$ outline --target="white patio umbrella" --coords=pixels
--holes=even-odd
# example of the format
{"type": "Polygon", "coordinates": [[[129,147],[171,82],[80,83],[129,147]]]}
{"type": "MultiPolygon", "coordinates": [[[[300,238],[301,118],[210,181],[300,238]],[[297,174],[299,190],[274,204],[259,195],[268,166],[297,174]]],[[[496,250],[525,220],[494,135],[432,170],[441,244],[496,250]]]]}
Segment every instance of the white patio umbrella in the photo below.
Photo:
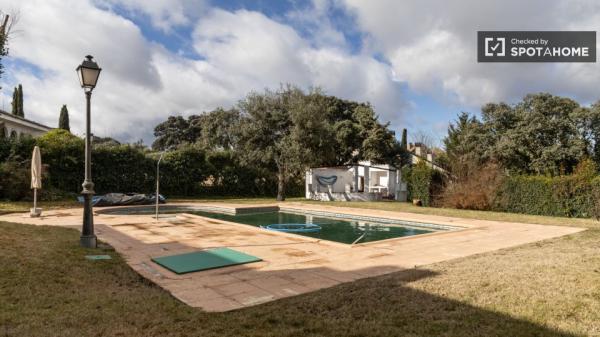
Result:
{"type": "Polygon", "coordinates": [[[31,187],[34,191],[34,203],[32,208],[30,214],[33,217],[39,216],[42,210],[37,208],[37,190],[42,188],[42,164],[40,150],[38,146],[35,146],[33,151],[31,163],[31,187]]]}

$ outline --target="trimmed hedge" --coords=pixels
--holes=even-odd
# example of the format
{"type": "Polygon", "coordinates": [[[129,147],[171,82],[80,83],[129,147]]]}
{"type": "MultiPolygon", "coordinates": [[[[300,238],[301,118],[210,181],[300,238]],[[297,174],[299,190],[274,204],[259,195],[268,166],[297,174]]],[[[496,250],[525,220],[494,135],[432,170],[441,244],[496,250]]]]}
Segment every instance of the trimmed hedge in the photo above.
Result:
{"type": "Polygon", "coordinates": [[[600,217],[600,176],[596,176],[594,168],[584,168],[583,172],[567,176],[550,177],[536,176],[521,176],[507,177],[498,190],[493,210],[538,215],[578,217],[600,217]]]}
{"type": "MultiPolygon", "coordinates": [[[[101,194],[112,192],[124,192],[122,193],[137,192],[152,193],[155,188],[155,160],[146,156],[140,149],[130,145],[101,145],[93,149],[92,158],[92,180],[94,181],[96,193],[101,194]]],[[[81,183],[82,177],[78,175],[79,184],[78,188],[81,188],[81,183]]]]}
{"type": "MultiPolygon", "coordinates": [[[[160,192],[168,196],[275,196],[277,184],[273,173],[260,168],[243,166],[239,161],[235,153],[228,151],[208,152],[201,148],[193,146],[186,146],[166,153],[161,164],[160,192]]],[[[17,139],[0,139],[0,199],[19,200],[31,198],[32,193],[29,188],[30,174],[30,156],[35,145],[40,146],[44,168],[44,178],[41,198],[46,199],[62,195],[75,195],[81,192],[84,173],[84,140],[62,129],[55,129],[36,139],[29,138],[17,139]]],[[[101,144],[93,147],[92,158],[92,176],[96,193],[121,192],[155,193],[157,154],[135,145],[101,144]]],[[[289,187],[289,196],[302,195],[304,186],[302,179],[293,180],[289,187]]]]}

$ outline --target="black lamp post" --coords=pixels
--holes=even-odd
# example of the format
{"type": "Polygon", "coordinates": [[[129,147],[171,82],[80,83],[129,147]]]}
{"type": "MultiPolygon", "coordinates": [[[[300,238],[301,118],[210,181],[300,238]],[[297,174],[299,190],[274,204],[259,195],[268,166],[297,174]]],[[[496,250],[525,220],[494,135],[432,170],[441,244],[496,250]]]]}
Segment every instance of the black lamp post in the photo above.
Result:
{"type": "Polygon", "coordinates": [[[82,193],[84,200],[84,208],[82,233],[80,237],[80,242],[81,246],[89,248],[96,248],[97,242],[94,232],[92,201],[92,197],[94,194],[94,185],[91,176],[91,132],[90,121],[91,117],[90,108],[91,93],[96,85],[101,70],[91,55],[87,55],[82,64],[78,66],[76,70],[79,76],[81,86],[84,90],[86,97],[86,122],[85,155],[85,178],[82,186],[83,188],[82,193]]]}

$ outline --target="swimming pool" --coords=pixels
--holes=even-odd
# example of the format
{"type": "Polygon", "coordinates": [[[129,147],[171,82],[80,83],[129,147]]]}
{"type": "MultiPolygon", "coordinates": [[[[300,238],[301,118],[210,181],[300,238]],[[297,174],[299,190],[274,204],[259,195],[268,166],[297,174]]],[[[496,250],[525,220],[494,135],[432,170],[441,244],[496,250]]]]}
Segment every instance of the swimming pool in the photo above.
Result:
{"type": "MultiPolygon", "coordinates": [[[[191,207],[162,206],[160,210],[161,214],[167,214],[185,213],[258,227],[276,224],[314,224],[320,226],[320,231],[311,232],[293,233],[295,234],[320,239],[349,244],[356,242],[363,243],[377,241],[394,238],[411,236],[435,232],[443,229],[432,227],[421,226],[415,223],[411,225],[399,220],[385,219],[385,223],[351,218],[342,218],[338,216],[327,216],[281,210],[242,214],[229,214],[213,210],[199,209],[191,207]]],[[[121,215],[146,214],[154,214],[154,209],[150,207],[127,207],[99,211],[99,213],[121,215]]]]}

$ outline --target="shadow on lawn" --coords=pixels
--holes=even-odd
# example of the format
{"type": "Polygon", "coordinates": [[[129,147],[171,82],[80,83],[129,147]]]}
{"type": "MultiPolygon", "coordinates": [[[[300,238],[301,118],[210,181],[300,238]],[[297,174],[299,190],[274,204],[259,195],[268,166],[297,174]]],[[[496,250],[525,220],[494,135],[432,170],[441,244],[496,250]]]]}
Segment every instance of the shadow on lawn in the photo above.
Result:
{"type": "MultiPolygon", "coordinates": [[[[217,317],[242,323],[249,315],[255,320],[253,327],[261,327],[249,334],[243,325],[227,327],[227,335],[239,335],[260,336],[268,331],[278,331],[278,336],[295,336],[300,334],[324,336],[562,336],[578,336],[505,314],[476,307],[463,302],[411,288],[410,283],[424,278],[435,277],[437,273],[424,269],[411,269],[383,276],[359,280],[314,292],[232,312],[213,314],[217,317]]],[[[324,268],[313,268],[305,271],[318,272],[324,268]]]]}

